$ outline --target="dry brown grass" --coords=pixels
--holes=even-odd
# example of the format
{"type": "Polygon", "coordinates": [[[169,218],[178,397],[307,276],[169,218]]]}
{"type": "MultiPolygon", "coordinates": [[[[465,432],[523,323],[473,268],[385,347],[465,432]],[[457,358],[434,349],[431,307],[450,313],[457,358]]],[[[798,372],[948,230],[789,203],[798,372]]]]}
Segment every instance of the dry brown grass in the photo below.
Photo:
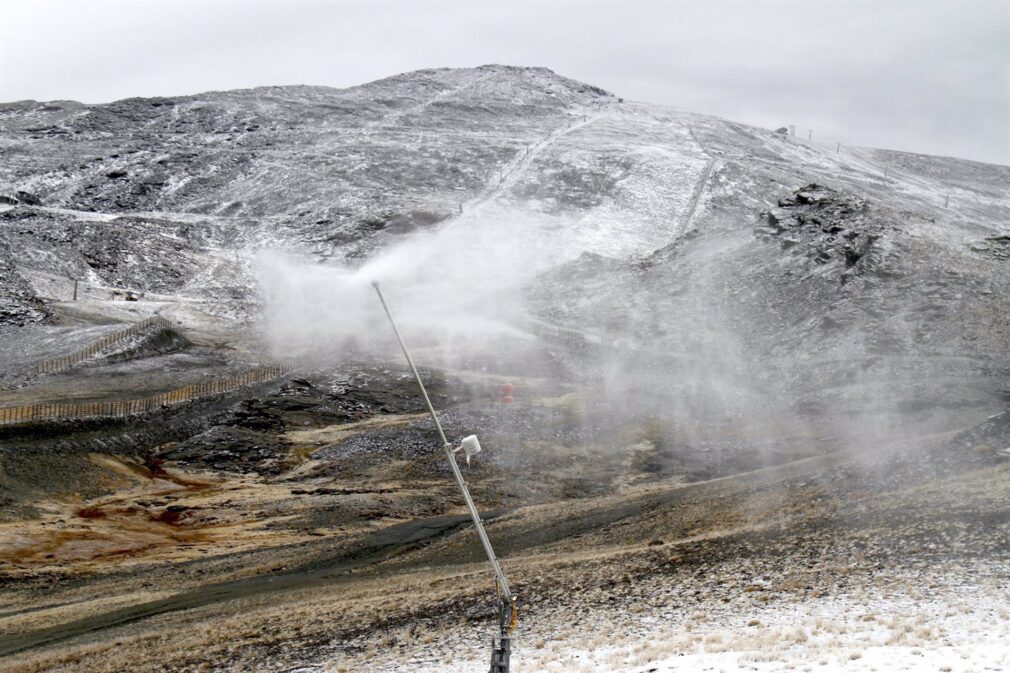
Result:
{"type": "MultiPolygon", "coordinates": [[[[714,651],[746,651],[763,658],[771,641],[809,648],[814,633],[828,645],[852,651],[851,641],[841,637],[863,629],[883,629],[886,644],[916,645],[943,636],[935,624],[858,611],[846,621],[812,620],[808,628],[767,626],[766,613],[788,598],[782,593],[802,593],[807,582],[845,579],[850,593],[879,591],[881,586],[914,600],[915,592],[877,574],[860,554],[824,562],[804,574],[781,569],[782,559],[757,552],[723,558],[710,554],[730,545],[738,534],[778,530],[782,520],[770,515],[774,505],[790,499],[754,494],[756,488],[776,489],[780,479],[799,469],[794,465],[687,486],[674,483],[629,488],[629,493],[523,508],[491,524],[492,537],[505,532],[517,535],[639,497],[675,493],[681,498],[573,539],[558,539],[507,557],[503,563],[517,587],[522,612],[520,631],[531,649],[547,659],[559,643],[578,642],[591,630],[594,638],[606,638],[598,623],[574,623],[570,615],[594,615],[616,634],[634,632],[639,617],[673,611],[681,639],[649,644],[627,655],[640,662],[701,642],[714,651]],[[713,634],[713,613],[701,606],[719,606],[725,597],[736,613],[735,632],[713,634]],[[569,615],[568,623],[553,627],[546,615],[569,615]],[[660,530],[665,545],[649,546],[660,530]],[[744,503],[757,513],[740,511],[744,503]]],[[[299,659],[334,656],[351,637],[363,647],[334,662],[333,670],[364,671],[363,661],[379,666],[388,650],[397,651],[414,643],[447,648],[449,635],[462,628],[481,632],[490,621],[467,623],[461,617],[491,603],[492,587],[484,563],[443,565],[475,545],[471,532],[464,531],[392,560],[311,589],[286,591],[149,619],[125,630],[108,631],[97,644],[68,643],[27,654],[3,669],[18,673],[49,671],[198,670],[213,661],[213,670],[258,670],[265,652],[282,652],[299,659]]],[[[1001,469],[956,476],[937,488],[913,487],[898,498],[873,505],[915,511],[915,503],[927,500],[998,503],[1010,493],[1010,470],[1001,469]]],[[[288,500],[282,484],[258,483],[216,494],[212,489],[192,497],[227,500],[241,513],[288,500]]],[[[40,610],[37,623],[23,615],[15,628],[65,621],[75,614],[91,614],[105,606],[75,594],[76,605],[40,610]]],[[[266,530],[267,519],[232,529],[239,543],[270,545],[282,535],[266,530]]],[[[796,495],[793,516],[801,519],[817,508],[803,507],[803,493],[796,495]]],[[[268,562],[280,565],[298,559],[296,550],[268,562]]],[[[807,468],[822,466],[833,458],[806,461],[807,468]]],[[[262,572],[268,563],[262,560],[253,572],[262,572]]]]}

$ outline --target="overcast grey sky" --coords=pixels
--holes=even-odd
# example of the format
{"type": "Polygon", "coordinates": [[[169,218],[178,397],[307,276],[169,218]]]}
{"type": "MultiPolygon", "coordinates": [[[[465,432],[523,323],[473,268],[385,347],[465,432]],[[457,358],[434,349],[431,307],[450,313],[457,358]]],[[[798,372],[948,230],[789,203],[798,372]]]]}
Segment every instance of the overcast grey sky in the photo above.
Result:
{"type": "Polygon", "coordinates": [[[0,0],[0,101],[70,99],[99,103],[132,96],[176,95],[251,86],[300,83],[344,87],[419,68],[494,63],[547,66],[564,75],[605,87],[618,95],[765,126],[796,124],[800,133],[812,127],[815,140],[875,146],[1010,164],[1010,0],[951,0],[946,2],[834,1],[565,2],[560,0],[347,2],[315,0],[0,0]]]}

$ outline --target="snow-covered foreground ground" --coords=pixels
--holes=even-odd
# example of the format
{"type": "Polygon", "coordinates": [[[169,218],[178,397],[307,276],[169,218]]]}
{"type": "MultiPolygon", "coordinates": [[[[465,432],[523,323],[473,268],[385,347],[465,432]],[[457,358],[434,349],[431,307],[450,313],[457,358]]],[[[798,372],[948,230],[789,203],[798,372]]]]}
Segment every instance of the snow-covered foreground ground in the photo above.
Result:
{"type": "Polygon", "coordinates": [[[529,658],[530,671],[618,671],[632,673],[676,671],[711,671],[728,673],[738,671],[965,671],[1006,670],[1010,662],[1007,645],[1008,619],[1006,592],[975,587],[958,590],[944,589],[941,596],[863,602],[850,599],[825,599],[772,609],[746,622],[741,615],[728,614],[711,622],[689,623],[686,629],[661,629],[634,642],[600,648],[584,653],[563,650],[529,658]]]}
{"type": "MultiPolygon", "coordinates": [[[[846,671],[973,672],[1010,670],[1010,593],[1003,578],[1005,571],[996,566],[976,568],[960,579],[945,582],[944,573],[888,573],[846,595],[774,600],[759,607],[742,595],[739,600],[704,599],[693,609],[636,612],[634,604],[609,611],[597,608],[582,614],[535,615],[525,620],[513,646],[512,670],[523,673],[664,673],[668,671],[709,671],[720,673],[743,671],[846,671]],[[553,633],[552,638],[536,638],[536,633],[553,633]]],[[[371,663],[340,659],[315,667],[295,670],[340,673],[363,670],[388,672],[469,673],[486,669],[489,648],[473,642],[473,629],[465,627],[464,632],[435,636],[433,650],[458,649],[451,661],[435,661],[421,653],[396,662],[385,660],[380,647],[371,663]]]]}

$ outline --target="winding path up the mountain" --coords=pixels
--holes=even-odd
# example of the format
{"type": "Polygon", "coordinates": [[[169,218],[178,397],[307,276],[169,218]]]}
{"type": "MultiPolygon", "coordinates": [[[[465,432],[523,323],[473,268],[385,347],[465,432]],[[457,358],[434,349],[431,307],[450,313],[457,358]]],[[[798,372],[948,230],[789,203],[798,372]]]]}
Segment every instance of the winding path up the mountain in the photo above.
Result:
{"type": "Polygon", "coordinates": [[[706,166],[701,177],[696,185],[684,218],[683,231],[688,231],[708,182],[713,172],[717,162],[716,158],[709,158],[706,166]]]}
{"type": "Polygon", "coordinates": [[[706,187],[717,163],[717,159],[711,154],[703,143],[698,138],[692,126],[688,125],[688,131],[692,139],[704,156],[708,157],[708,162],[700,179],[697,183],[684,218],[683,232],[686,232],[689,228],[706,187]]]}
{"type": "Polygon", "coordinates": [[[602,113],[597,112],[593,114],[587,114],[583,121],[556,129],[529,147],[526,152],[518,152],[514,158],[500,169],[500,178],[498,182],[490,185],[469,202],[463,205],[462,210],[464,214],[477,212],[488,203],[494,201],[516,182],[518,178],[544,150],[563,136],[593,123],[601,117],[602,113]]]}
{"type": "Polygon", "coordinates": [[[362,136],[370,136],[375,129],[387,126],[396,120],[404,116],[424,109],[461,91],[487,80],[491,75],[484,75],[467,82],[440,92],[432,97],[417,104],[397,110],[388,115],[367,124],[359,130],[362,136]]]}

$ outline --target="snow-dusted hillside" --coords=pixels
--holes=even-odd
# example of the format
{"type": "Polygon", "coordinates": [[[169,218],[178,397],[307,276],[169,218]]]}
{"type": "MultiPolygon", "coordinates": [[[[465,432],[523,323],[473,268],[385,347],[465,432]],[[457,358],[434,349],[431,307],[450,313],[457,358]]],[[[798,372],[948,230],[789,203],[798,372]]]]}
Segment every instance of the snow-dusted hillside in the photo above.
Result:
{"type": "MultiPolygon", "coordinates": [[[[489,67],[417,71],[345,90],[295,86],[212,93],[173,99],[130,99],[106,105],[22,102],[0,106],[0,191],[10,204],[0,215],[0,302],[4,323],[24,324],[57,314],[107,314],[115,292],[144,292],[134,312],[169,311],[232,318],[257,314],[259,297],[250,261],[263,248],[297,252],[308,264],[362,264],[403,242],[408,254],[377,263],[398,268],[403,286],[433,275],[445,278],[440,294],[482,277],[505,278],[479,294],[525,289],[525,310],[548,322],[586,332],[614,347],[606,355],[614,367],[643,366],[659,376],[649,391],[669,389],[704,410],[817,411],[834,404],[915,411],[975,408],[979,414],[1000,407],[1008,366],[1007,288],[1010,283],[1010,168],[953,159],[822,145],[710,117],[621,99],[543,68],[489,67]],[[73,279],[81,280],[81,303],[72,304],[73,279]]],[[[490,302],[489,318],[498,319],[499,302],[490,302]]]]}
{"type": "Polygon", "coordinates": [[[90,105],[30,101],[0,105],[0,407],[84,410],[61,419],[18,412],[0,430],[0,664],[24,673],[57,670],[459,671],[486,665],[493,585],[411,376],[404,368],[368,280],[381,280],[450,438],[479,433],[484,449],[465,475],[521,603],[514,664],[525,671],[823,670],[951,670],[1005,666],[1005,590],[1010,539],[1010,168],[939,157],[821,144],[676,109],[629,101],[541,68],[489,67],[417,71],[345,90],[292,86],[90,105]],[[290,357],[276,379],[245,378],[272,359],[305,353],[335,359],[290,357]],[[155,331],[119,338],[121,326],[158,314],[155,331]],[[208,391],[175,404],[135,406],[166,392],[208,391]],[[223,392],[207,383],[252,380],[223,392]]]}

